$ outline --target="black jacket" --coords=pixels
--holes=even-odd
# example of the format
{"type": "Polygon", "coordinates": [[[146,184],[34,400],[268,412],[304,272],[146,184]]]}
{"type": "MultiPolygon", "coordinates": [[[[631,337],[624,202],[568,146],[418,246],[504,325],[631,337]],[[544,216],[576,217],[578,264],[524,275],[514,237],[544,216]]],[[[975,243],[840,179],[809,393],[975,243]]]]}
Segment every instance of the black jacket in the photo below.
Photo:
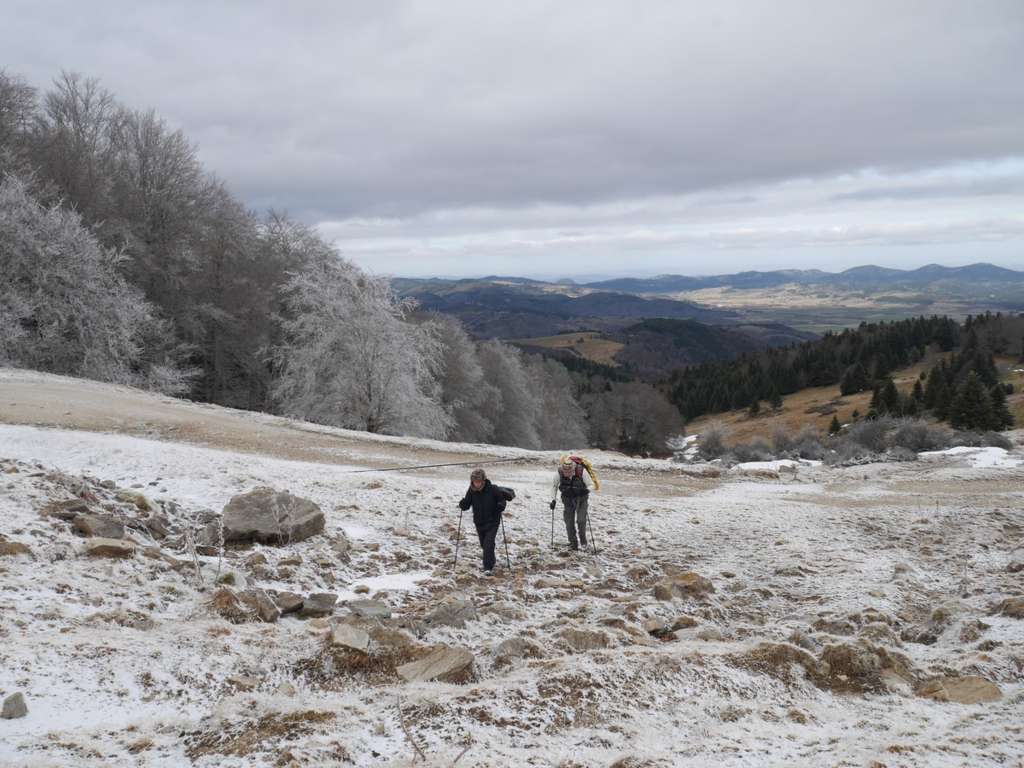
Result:
{"type": "Polygon", "coordinates": [[[506,501],[498,486],[492,484],[489,480],[485,480],[483,485],[479,491],[474,490],[471,485],[463,499],[459,501],[459,508],[465,511],[472,507],[474,523],[479,528],[489,528],[498,524],[506,505],[506,501]]]}

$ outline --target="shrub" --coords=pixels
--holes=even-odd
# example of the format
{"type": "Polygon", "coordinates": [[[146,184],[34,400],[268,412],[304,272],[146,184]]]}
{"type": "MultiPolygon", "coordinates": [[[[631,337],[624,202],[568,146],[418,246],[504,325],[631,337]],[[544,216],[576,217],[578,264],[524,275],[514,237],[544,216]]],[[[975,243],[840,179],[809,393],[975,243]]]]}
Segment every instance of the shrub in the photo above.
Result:
{"type": "Polygon", "coordinates": [[[1010,451],[1013,447],[1013,442],[1005,434],[992,431],[988,431],[982,434],[982,445],[989,447],[998,447],[1010,451]]]}
{"type": "Polygon", "coordinates": [[[916,451],[900,446],[896,446],[886,453],[885,460],[890,461],[897,462],[914,461],[918,460],[918,455],[916,451]]]}
{"type": "Polygon", "coordinates": [[[763,438],[755,437],[748,443],[744,444],[742,443],[734,445],[730,449],[732,454],[738,462],[769,461],[773,460],[775,456],[770,445],[763,438]]]}
{"type": "Polygon", "coordinates": [[[728,434],[728,430],[721,423],[715,422],[708,425],[704,430],[699,433],[698,442],[698,455],[705,460],[711,460],[722,457],[726,451],[725,440],[728,434]]]}
{"type": "Polygon", "coordinates": [[[895,420],[890,417],[883,417],[865,420],[851,425],[845,432],[841,439],[861,446],[872,453],[881,453],[887,448],[886,439],[887,433],[893,428],[895,420]]]}
{"type": "Polygon", "coordinates": [[[897,422],[896,427],[889,436],[887,442],[890,447],[901,447],[915,452],[941,450],[952,445],[953,435],[951,430],[941,425],[913,419],[902,419],[897,422]]]}
{"type": "Polygon", "coordinates": [[[781,426],[776,426],[772,434],[772,444],[776,454],[779,455],[789,453],[794,447],[794,441],[787,430],[781,426]]]}
{"type": "Polygon", "coordinates": [[[822,460],[826,452],[820,434],[812,425],[805,425],[798,432],[793,441],[793,445],[792,449],[801,459],[818,460],[822,460]]]}

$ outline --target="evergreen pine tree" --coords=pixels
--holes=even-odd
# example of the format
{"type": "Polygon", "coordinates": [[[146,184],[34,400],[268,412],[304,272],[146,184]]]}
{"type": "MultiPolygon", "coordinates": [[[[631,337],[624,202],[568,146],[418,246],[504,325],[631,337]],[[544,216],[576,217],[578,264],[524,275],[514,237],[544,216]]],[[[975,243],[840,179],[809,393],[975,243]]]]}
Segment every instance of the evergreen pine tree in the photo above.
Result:
{"type": "Polygon", "coordinates": [[[829,434],[833,435],[838,433],[841,429],[841,425],[838,419],[837,415],[833,415],[833,418],[830,424],[829,429],[829,434]]]}
{"type": "Polygon", "coordinates": [[[1014,425],[1014,419],[1008,408],[1005,389],[1002,384],[997,384],[988,391],[991,403],[991,420],[989,426],[991,430],[999,431],[1010,428],[1014,425]]]}
{"type": "Polygon", "coordinates": [[[755,398],[751,403],[748,410],[749,417],[755,417],[759,415],[761,408],[759,400],[755,398]]]}
{"type": "Polygon", "coordinates": [[[892,379],[887,380],[881,393],[881,406],[880,411],[896,416],[901,415],[902,407],[901,399],[898,391],[892,379]]]}
{"type": "Polygon", "coordinates": [[[770,405],[773,410],[777,411],[782,408],[783,401],[778,389],[773,387],[773,389],[770,398],[770,405]]]}
{"type": "Polygon", "coordinates": [[[919,378],[915,383],[913,389],[912,396],[917,404],[923,404],[924,400],[924,390],[921,383],[921,381],[919,378]]]}
{"type": "Polygon", "coordinates": [[[975,371],[971,371],[960,386],[951,401],[949,408],[949,422],[956,429],[966,430],[971,429],[987,429],[992,420],[992,403],[979,376],[975,371]]]}

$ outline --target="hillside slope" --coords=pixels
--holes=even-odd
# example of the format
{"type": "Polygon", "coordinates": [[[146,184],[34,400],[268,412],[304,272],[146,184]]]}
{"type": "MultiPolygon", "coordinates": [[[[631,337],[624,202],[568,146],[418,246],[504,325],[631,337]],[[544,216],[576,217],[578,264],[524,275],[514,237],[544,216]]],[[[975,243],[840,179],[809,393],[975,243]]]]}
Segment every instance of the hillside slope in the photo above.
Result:
{"type": "Polygon", "coordinates": [[[551,766],[857,765],[1006,766],[1023,757],[1018,720],[1024,685],[1020,654],[1019,571],[1024,558],[1024,456],[1019,449],[927,457],[916,463],[835,469],[802,465],[782,472],[740,467],[730,471],[593,453],[603,486],[592,502],[595,555],[550,548],[553,454],[368,436],[165,399],[127,389],[18,371],[0,373],[0,637],[0,698],[23,692],[28,715],[0,722],[0,765],[394,766],[452,765],[551,766]],[[324,532],[282,546],[260,545],[193,557],[182,539],[237,494],[265,484],[310,499],[326,513],[324,532]],[[453,568],[453,546],[468,467],[356,473],[373,465],[428,464],[475,459],[519,458],[520,462],[488,465],[491,476],[519,492],[504,520],[513,570],[483,578],[472,529],[453,568]],[[266,624],[247,611],[225,619],[225,593],[211,605],[218,573],[266,595],[330,593],[338,604],[319,618],[286,615],[266,624]],[[86,556],[93,542],[76,532],[67,514],[109,516],[124,525],[135,549],[124,559],[86,556]],[[450,681],[403,682],[397,669],[433,653],[450,681]],[[390,618],[360,618],[373,609],[389,611],[390,618]]]}

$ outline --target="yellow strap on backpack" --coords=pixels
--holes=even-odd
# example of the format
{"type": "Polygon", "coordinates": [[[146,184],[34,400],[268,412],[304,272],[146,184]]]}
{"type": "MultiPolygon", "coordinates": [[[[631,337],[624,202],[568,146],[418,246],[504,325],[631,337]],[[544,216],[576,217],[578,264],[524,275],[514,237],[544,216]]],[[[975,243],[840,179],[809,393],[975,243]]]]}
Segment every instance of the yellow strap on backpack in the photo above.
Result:
{"type": "Polygon", "coordinates": [[[566,455],[561,458],[561,463],[564,464],[571,462],[577,462],[583,465],[591,479],[594,485],[594,490],[598,491],[600,487],[600,483],[596,473],[591,464],[586,458],[576,455],[566,455]]]}

